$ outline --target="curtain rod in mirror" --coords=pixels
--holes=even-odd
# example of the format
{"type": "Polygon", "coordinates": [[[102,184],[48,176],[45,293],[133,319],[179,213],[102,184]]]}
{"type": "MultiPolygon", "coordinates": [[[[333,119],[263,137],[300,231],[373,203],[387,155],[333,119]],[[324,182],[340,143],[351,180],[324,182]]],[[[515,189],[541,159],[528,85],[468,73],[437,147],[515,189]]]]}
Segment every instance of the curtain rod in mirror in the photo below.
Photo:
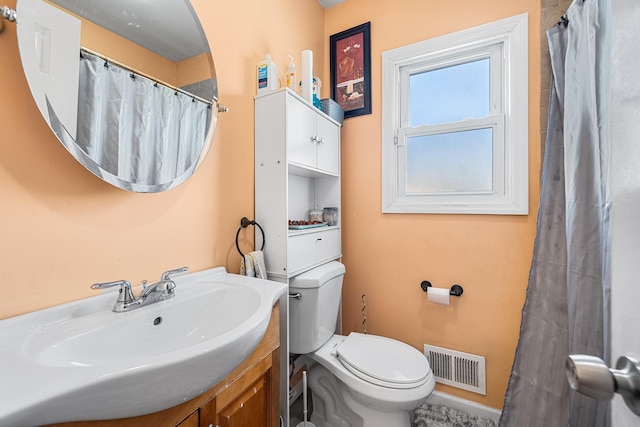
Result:
{"type": "MultiPolygon", "coordinates": [[[[81,58],[83,53],[93,55],[105,61],[106,63],[111,64],[137,75],[141,76],[170,89],[207,104],[207,105],[211,106],[212,102],[191,93],[185,91],[175,86],[169,84],[158,79],[115,60],[85,47],[81,46],[80,50],[81,58]]],[[[213,100],[217,102],[217,99],[213,100]]]]}

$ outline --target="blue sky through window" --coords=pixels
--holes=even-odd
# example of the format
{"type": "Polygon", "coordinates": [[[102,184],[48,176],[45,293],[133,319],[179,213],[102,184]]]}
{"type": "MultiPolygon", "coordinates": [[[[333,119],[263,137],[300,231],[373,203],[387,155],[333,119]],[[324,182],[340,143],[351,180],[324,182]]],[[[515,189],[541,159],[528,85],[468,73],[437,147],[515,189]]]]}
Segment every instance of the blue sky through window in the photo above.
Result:
{"type": "Polygon", "coordinates": [[[409,79],[409,123],[411,127],[438,124],[458,121],[471,118],[480,118],[487,117],[490,112],[490,62],[489,57],[474,61],[411,75],[409,79]]]}

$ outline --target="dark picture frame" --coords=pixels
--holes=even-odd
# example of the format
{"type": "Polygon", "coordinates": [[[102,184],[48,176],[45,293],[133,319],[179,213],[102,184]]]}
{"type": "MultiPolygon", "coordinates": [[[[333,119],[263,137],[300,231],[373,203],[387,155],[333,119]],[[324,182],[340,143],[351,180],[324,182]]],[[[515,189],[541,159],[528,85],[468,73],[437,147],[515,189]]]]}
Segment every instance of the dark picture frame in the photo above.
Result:
{"type": "Polygon", "coordinates": [[[330,36],[330,68],[331,98],[343,108],[345,118],[363,115],[371,113],[371,58],[370,21],[360,25],[330,36]]]}

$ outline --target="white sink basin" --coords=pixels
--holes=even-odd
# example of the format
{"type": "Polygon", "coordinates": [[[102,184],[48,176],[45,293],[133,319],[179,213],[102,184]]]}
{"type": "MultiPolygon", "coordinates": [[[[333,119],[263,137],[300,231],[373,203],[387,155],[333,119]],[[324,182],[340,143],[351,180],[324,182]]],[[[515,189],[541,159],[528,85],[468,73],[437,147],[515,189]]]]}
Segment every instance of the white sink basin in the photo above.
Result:
{"type": "Polygon", "coordinates": [[[197,396],[221,381],[253,351],[262,338],[268,325],[273,304],[286,292],[286,284],[251,278],[227,273],[222,267],[174,277],[176,297],[124,313],[111,312],[117,294],[113,292],[0,321],[0,426],[33,426],[68,421],[124,418],[156,412],[174,406],[197,396]]]}

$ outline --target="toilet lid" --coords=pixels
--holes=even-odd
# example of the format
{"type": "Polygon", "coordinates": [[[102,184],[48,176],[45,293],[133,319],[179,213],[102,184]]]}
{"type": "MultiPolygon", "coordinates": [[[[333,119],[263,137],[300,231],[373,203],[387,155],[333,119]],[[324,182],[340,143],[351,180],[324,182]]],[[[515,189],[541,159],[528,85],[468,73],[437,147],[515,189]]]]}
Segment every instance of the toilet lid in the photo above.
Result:
{"type": "Polygon", "coordinates": [[[416,387],[427,381],[430,371],[428,362],[424,355],[414,348],[399,341],[379,336],[356,333],[352,333],[336,348],[336,353],[343,365],[360,378],[372,383],[389,387],[399,388],[416,387]]]}

